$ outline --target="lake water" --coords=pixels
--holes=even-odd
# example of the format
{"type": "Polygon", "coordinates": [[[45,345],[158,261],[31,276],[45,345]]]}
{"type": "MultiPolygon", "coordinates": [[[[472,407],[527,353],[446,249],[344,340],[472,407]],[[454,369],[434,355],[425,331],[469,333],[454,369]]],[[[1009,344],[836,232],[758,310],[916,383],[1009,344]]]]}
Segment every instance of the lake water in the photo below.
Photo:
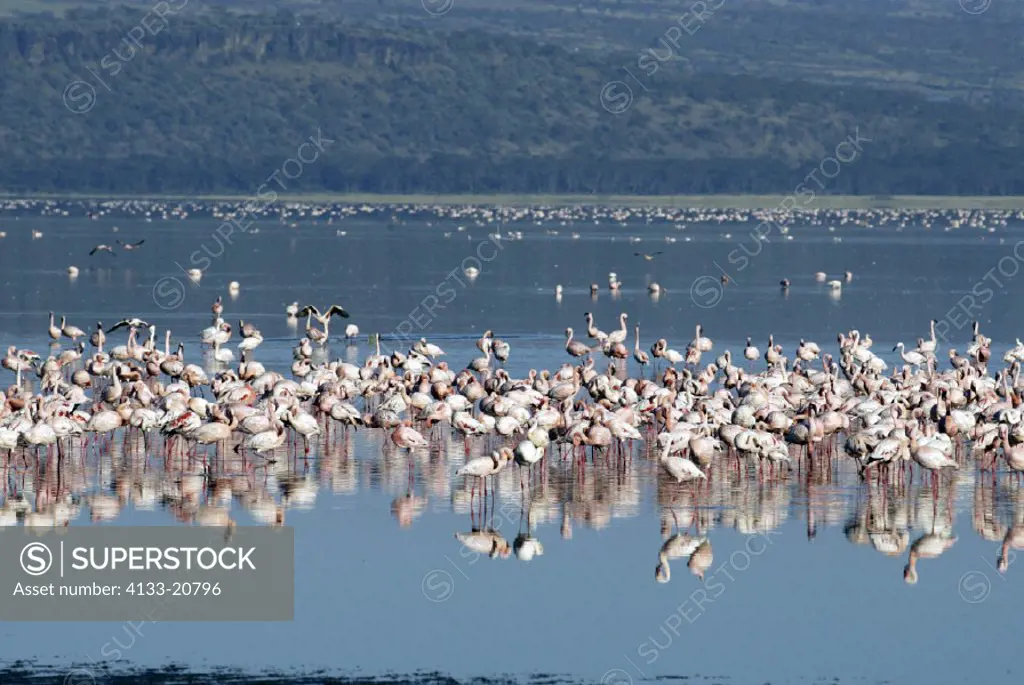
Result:
{"type": "MultiPolygon", "coordinates": [[[[906,486],[861,484],[850,459],[838,454],[825,468],[765,481],[720,473],[696,501],[690,488],[667,483],[639,445],[629,461],[578,465],[549,455],[542,479],[524,496],[514,467],[500,474],[493,510],[480,519],[455,468],[466,458],[462,440],[450,438],[410,470],[378,431],[362,430],[314,450],[289,473],[283,466],[251,486],[287,506],[286,524],[295,528],[295,620],[288,623],[158,623],[129,639],[119,623],[0,625],[0,662],[31,660],[60,667],[105,662],[100,650],[117,637],[128,665],[144,667],[174,663],[198,670],[212,668],[324,670],[347,677],[439,671],[454,676],[586,680],[619,685],[670,676],[714,683],[826,682],[970,683],[1018,681],[1018,618],[1024,608],[1024,568],[995,569],[1004,535],[1024,519],[1018,486],[968,467],[944,479],[937,493],[918,473],[906,486]],[[671,582],[654,582],[659,550],[676,524],[708,540],[714,556],[702,585],[683,558],[671,560],[671,582]],[[542,542],[544,552],[529,561],[470,553],[454,536],[490,524],[511,546],[521,534],[542,542]],[[957,538],[944,555],[918,560],[916,585],[903,582],[913,543],[929,534],[957,538]]],[[[343,304],[353,317],[332,322],[332,336],[354,321],[362,330],[356,345],[332,341],[330,355],[358,363],[368,352],[366,333],[391,334],[406,321],[445,349],[453,369],[479,355],[474,342],[487,327],[513,345],[508,370],[515,376],[571,361],[562,348],[567,325],[585,336],[587,310],[607,332],[621,311],[640,326],[644,350],[659,336],[683,351],[699,322],[715,343],[711,358],[728,348],[740,360],[747,335],[763,352],[769,333],[791,353],[801,337],[836,353],[836,334],[854,328],[872,334],[878,354],[898,364],[893,344],[927,335],[929,318],[947,321],[950,342],[962,352],[971,332],[965,306],[993,340],[993,367],[1022,330],[1017,312],[1024,285],[1014,247],[1024,236],[1022,223],[987,229],[793,224],[786,239],[774,233],[755,255],[751,223],[590,222],[536,222],[478,225],[471,218],[426,216],[263,219],[225,244],[214,237],[219,221],[209,215],[169,220],[110,215],[94,220],[8,211],[0,215],[0,343],[44,351],[49,310],[85,329],[138,315],[186,343],[186,361],[200,359],[199,331],[209,325],[211,301],[222,293],[228,322],[253,321],[266,337],[254,358],[286,374],[298,329],[283,316],[286,303],[343,304]],[[87,255],[95,245],[146,240],[132,253],[87,255]],[[198,286],[179,269],[197,266],[196,252],[213,256],[198,286]],[[834,278],[853,272],[838,294],[812,277],[819,269],[834,278]],[[605,286],[611,271],[625,284],[614,299],[605,286]],[[743,243],[751,255],[740,269],[735,250],[743,243]],[[653,300],[646,285],[654,280],[667,291],[653,300]],[[477,263],[481,273],[471,281],[461,269],[477,263]],[[227,295],[230,280],[242,284],[237,298],[227,295]],[[717,291],[723,266],[732,282],[717,291]],[[632,254],[663,251],[649,262],[632,254]],[[488,240],[497,229],[511,238],[488,240]]],[[[131,465],[117,440],[110,454],[93,454],[73,487],[84,503],[71,525],[172,525],[176,512],[125,496],[114,520],[93,523],[88,496],[130,491],[131,465]]],[[[8,472],[5,497],[32,496],[38,473],[8,472]]],[[[255,524],[251,511],[235,500],[231,513],[241,526],[255,524]]]]}

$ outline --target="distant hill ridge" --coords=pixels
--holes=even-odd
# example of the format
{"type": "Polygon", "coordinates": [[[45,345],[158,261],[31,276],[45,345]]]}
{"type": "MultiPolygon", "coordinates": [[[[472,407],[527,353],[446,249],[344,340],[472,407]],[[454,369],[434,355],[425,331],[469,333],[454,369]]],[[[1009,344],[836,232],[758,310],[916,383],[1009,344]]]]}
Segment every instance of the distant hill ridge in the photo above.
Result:
{"type": "Polygon", "coordinates": [[[818,193],[1024,195],[1019,151],[1022,135],[1014,111],[930,102],[909,94],[687,72],[668,63],[633,89],[628,109],[615,115],[623,100],[601,99],[611,81],[630,82],[623,69],[636,63],[637,53],[605,55],[487,33],[385,29],[298,17],[286,12],[258,16],[202,12],[190,4],[158,23],[151,15],[123,10],[75,11],[60,19],[40,16],[0,20],[0,190],[10,192],[189,193],[251,193],[317,129],[336,142],[294,180],[295,192],[460,193],[606,193],[639,194],[790,193],[856,129],[871,140],[857,157],[824,182],[818,193]]]}

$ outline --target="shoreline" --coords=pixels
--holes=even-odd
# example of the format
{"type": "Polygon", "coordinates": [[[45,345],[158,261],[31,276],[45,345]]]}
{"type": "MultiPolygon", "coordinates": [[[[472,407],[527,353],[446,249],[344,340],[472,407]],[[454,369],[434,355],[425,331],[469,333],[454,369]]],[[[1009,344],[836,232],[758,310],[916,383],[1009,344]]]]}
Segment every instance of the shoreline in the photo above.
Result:
{"type": "MultiPolygon", "coordinates": [[[[624,195],[468,194],[426,194],[316,193],[278,195],[276,202],[338,203],[386,205],[407,204],[426,205],[531,206],[604,206],[750,210],[778,208],[787,195],[742,195],[738,194],[651,196],[624,195]]],[[[818,209],[858,210],[877,209],[931,210],[967,209],[998,210],[1024,209],[1024,196],[934,196],[824,195],[797,209],[813,210],[818,209]]],[[[7,200],[57,200],[68,201],[85,200],[246,202],[255,196],[235,194],[189,195],[177,194],[112,195],[69,193],[54,194],[40,193],[22,194],[0,193],[0,198],[7,200]]]]}

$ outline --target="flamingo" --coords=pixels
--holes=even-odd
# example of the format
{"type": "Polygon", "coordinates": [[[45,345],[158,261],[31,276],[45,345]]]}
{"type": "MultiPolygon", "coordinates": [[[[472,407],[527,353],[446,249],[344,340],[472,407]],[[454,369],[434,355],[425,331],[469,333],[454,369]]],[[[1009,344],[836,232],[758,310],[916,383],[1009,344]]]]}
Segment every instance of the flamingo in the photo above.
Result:
{"type": "Polygon", "coordinates": [[[635,327],[635,342],[633,354],[634,358],[643,370],[650,362],[650,359],[646,352],[642,351],[640,345],[640,331],[638,323],[635,327]]]}
{"type": "Polygon", "coordinates": [[[574,332],[572,328],[570,327],[566,329],[567,342],[566,340],[565,350],[573,357],[583,357],[589,355],[591,351],[590,348],[583,343],[573,339],[574,332]]]}

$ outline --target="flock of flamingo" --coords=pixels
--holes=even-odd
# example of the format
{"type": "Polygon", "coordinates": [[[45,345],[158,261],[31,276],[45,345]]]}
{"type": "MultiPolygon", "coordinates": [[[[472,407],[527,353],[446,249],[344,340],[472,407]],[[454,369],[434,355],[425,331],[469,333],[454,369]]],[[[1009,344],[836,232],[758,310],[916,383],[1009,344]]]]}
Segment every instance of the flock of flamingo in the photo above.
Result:
{"type": "MultiPolygon", "coordinates": [[[[663,360],[661,373],[632,378],[618,362],[628,357],[626,312],[610,334],[597,329],[592,313],[584,314],[593,349],[566,330],[566,353],[583,362],[514,379],[500,366],[509,358],[510,345],[486,331],[476,344],[483,354],[457,373],[441,360],[444,350],[422,338],[404,353],[380,354],[380,343],[360,366],[339,360],[313,364],[314,346],[327,343],[331,316],[350,316],[336,304],[321,314],[314,306],[292,307],[287,315],[306,317],[306,334],[295,347],[290,379],[249,358],[264,338],[254,325],[239,321],[241,361],[209,377],[201,365],[185,362],[185,343],[170,350],[171,331],[165,331],[163,351],[156,343],[156,327],[138,318],[124,319],[105,332],[101,321],[88,340],[96,352],[85,357],[85,332],[50,313],[48,335],[55,341],[66,338],[75,346],[45,360],[33,351],[10,346],[1,364],[17,375],[6,395],[0,422],[0,448],[57,448],[85,435],[109,436],[117,429],[162,434],[194,448],[213,444],[263,455],[283,445],[289,434],[302,438],[308,456],[311,438],[335,424],[341,429],[363,427],[388,430],[395,446],[410,450],[430,447],[429,435],[446,426],[468,440],[473,436],[496,435],[506,443],[489,455],[470,461],[457,473],[485,481],[512,462],[531,468],[555,446],[623,453],[626,442],[648,440],[657,445],[660,464],[678,482],[702,480],[723,457],[734,467],[791,468],[793,459],[833,452],[842,433],[844,453],[856,460],[862,472],[899,470],[901,478],[912,461],[935,477],[943,468],[958,469],[967,457],[990,469],[1000,448],[1007,467],[1018,477],[1024,469],[1024,429],[1018,380],[1024,344],[1006,353],[1007,368],[988,375],[989,342],[976,325],[964,357],[949,349],[949,370],[939,372],[934,328],[909,351],[897,343],[904,366],[885,376],[887,364],[871,350],[872,340],[856,331],[839,335],[840,363],[813,342],[799,341],[792,364],[770,335],[761,373],[752,371],[763,355],[749,340],[742,353],[752,370],[733,365],[730,350],[703,364],[714,345],[698,325],[684,355],[659,338],[645,353],[637,325],[632,355],[642,370],[663,360]],[[127,343],[106,349],[107,333],[127,328],[127,343]],[[597,372],[594,357],[599,351],[613,361],[606,373],[597,372]],[[26,374],[39,377],[39,394],[25,385],[26,374]],[[143,344],[136,340],[139,331],[149,331],[143,344]],[[325,329],[311,325],[314,315],[325,329]]],[[[214,322],[199,336],[217,364],[230,365],[232,326],[222,318],[223,304],[219,296],[212,307],[214,322]]],[[[345,336],[353,339],[359,330],[350,324],[345,336]]]]}
{"type": "MultiPolygon", "coordinates": [[[[258,218],[273,218],[295,228],[303,221],[333,225],[354,219],[385,218],[394,224],[425,218],[433,222],[457,221],[480,226],[490,224],[532,224],[553,223],[562,227],[600,224],[626,226],[632,223],[667,224],[683,229],[690,225],[711,224],[722,226],[770,221],[783,227],[797,223],[807,226],[869,228],[902,230],[912,226],[949,231],[970,229],[992,231],[1024,218],[1024,210],[871,208],[867,209],[793,208],[753,209],[643,205],[635,206],[587,204],[569,205],[530,205],[512,204],[499,206],[415,203],[289,202],[262,205],[226,200],[83,200],[0,198],[0,213],[46,217],[80,217],[95,221],[113,217],[137,218],[146,221],[175,221],[199,218],[225,219],[243,211],[258,218]]],[[[43,231],[33,230],[32,239],[43,239],[43,231]]],[[[550,228],[549,233],[557,236],[558,228],[550,228]]],[[[629,242],[641,242],[636,235],[629,242]]]]}
{"type": "MultiPolygon", "coordinates": [[[[1007,351],[1003,366],[990,373],[991,342],[976,325],[963,355],[949,348],[941,364],[935,326],[910,349],[897,343],[902,364],[892,369],[872,351],[872,339],[855,330],[838,336],[838,361],[813,342],[801,340],[789,357],[771,335],[763,354],[748,337],[739,366],[728,349],[715,356],[715,345],[699,325],[679,353],[662,337],[644,351],[638,326],[633,326],[633,350],[628,350],[628,313],[622,313],[615,329],[605,334],[589,311],[585,313],[587,343],[566,329],[565,351],[571,361],[554,370],[532,370],[523,378],[513,378],[505,368],[512,346],[488,330],[475,342],[481,354],[457,372],[448,366],[443,349],[421,337],[404,352],[381,353],[381,338],[361,363],[326,358],[332,317],[350,317],[343,307],[288,306],[290,320],[305,318],[305,334],[294,347],[290,378],[252,358],[264,337],[251,322],[227,323],[221,297],[212,305],[212,324],[200,332],[200,344],[210,348],[206,366],[186,361],[184,341],[172,350],[171,331],[164,330],[162,350],[155,325],[131,316],[106,329],[99,321],[91,335],[51,312],[47,331],[55,346],[47,357],[10,345],[1,365],[16,374],[0,411],[0,444],[9,470],[44,464],[53,474],[82,463],[90,451],[112,451],[120,433],[120,452],[162,453],[167,466],[179,459],[174,479],[183,519],[210,525],[234,524],[222,500],[244,489],[257,520],[281,525],[285,507],[260,487],[222,483],[229,461],[246,474],[308,460],[313,444],[324,459],[339,440],[344,446],[356,430],[377,433],[385,460],[405,455],[409,490],[392,505],[396,517],[406,526],[424,507],[413,486],[416,467],[427,472],[445,444],[463,447],[449,452],[456,480],[468,486],[470,511],[479,486],[481,517],[486,516],[488,485],[515,467],[526,511],[526,492],[546,491],[553,463],[572,470],[582,487],[588,463],[627,473],[636,458],[656,466],[673,488],[669,507],[676,525],[675,504],[681,496],[698,508],[712,499],[716,481],[777,486],[797,473],[820,478],[847,464],[874,487],[901,488],[919,472],[930,475],[932,496],[938,502],[941,474],[975,466],[996,476],[1001,469],[1017,484],[1024,469],[1024,416],[1019,375],[1024,343],[1007,351]],[[219,506],[198,507],[198,492],[220,487],[219,506]],[[110,346],[107,336],[127,332],[124,344],[110,346]],[[239,360],[227,346],[237,329],[239,360]],[[609,360],[605,372],[595,368],[600,354],[609,360]],[[631,355],[641,373],[628,374],[631,355]]],[[[0,521],[40,526],[67,524],[67,512],[4,504],[0,521]]],[[[675,534],[659,556],[658,580],[668,579],[668,559],[705,550],[706,538],[675,534]]],[[[493,544],[495,531],[475,526],[465,544],[493,544]]],[[[93,517],[107,517],[123,503],[93,498],[93,517]]],[[[284,497],[301,497],[302,479],[281,480],[284,497]]],[[[350,323],[345,332],[351,351],[359,329],[350,323]]]]}

